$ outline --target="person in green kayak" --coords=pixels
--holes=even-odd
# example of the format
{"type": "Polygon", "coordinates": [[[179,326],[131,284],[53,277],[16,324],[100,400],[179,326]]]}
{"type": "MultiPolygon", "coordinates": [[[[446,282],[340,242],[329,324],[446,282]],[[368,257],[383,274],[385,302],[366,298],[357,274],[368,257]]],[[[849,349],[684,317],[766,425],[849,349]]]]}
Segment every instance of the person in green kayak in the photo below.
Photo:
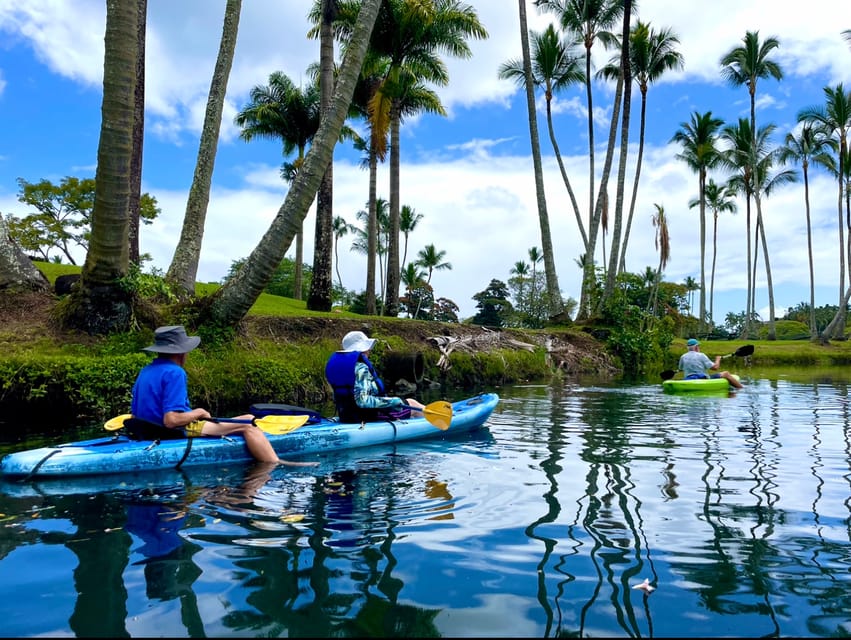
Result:
{"type": "Polygon", "coordinates": [[[741,388],[744,386],[735,377],[727,371],[721,371],[710,374],[706,372],[712,370],[716,370],[720,368],[721,356],[717,356],[714,361],[700,351],[700,344],[698,340],[694,338],[690,338],[687,342],[687,347],[688,351],[681,356],[679,360],[678,369],[684,372],[684,379],[724,378],[728,381],[730,385],[736,388],[741,388]]]}
{"type": "MultiPolygon", "coordinates": [[[[187,376],[184,367],[188,353],[195,349],[200,343],[200,337],[187,335],[184,326],[177,325],[156,328],[154,344],[142,349],[156,354],[156,358],[141,370],[132,388],[131,413],[135,419],[143,421],[153,429],[161,429],[156,435],[159,439],[206,436],[228,436],[237,434],[242,436],[251,455],[259,461],[298,466],[316,466],[316,462],[291,462],[280,459],[263,431],[252,424],[221,421],[217,422],[210,421],[211,415],[208,410],[201,408],[192,408],[188,397],[187,376]]],[[[252,414],[237,416],[237,419],[254,419],[252,414]]]]}
{"type": "Polygon", "coordinates": [[[348,423],[406,419],[413,413],[418,417],[422,415],[423,404],[412,397],[405,400],[399,397],[387,396],[384,384],[367,356],[377,340],[369,338],[361,331],[350,331],[342,338],[342,349],[332,354],[326,364],[325,375],[333,390],[335,403],[340,421],[348,423]]]}

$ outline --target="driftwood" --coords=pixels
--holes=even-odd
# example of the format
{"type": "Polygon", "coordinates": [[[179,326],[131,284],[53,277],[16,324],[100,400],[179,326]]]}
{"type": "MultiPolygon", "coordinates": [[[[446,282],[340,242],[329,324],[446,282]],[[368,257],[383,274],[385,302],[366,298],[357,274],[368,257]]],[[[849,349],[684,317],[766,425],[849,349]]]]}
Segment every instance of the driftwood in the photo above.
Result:
{"type": "Polygon", "coordinates": [[[462,337],[446,336],[434,336],[426,339],[436,346],[440,353],[437,365],[440,370],[445,372],[451,368],[450,355],[455,351],[471,353],[501,349],[517,349],[532,352],[537,348],[543,349],[546,353],[547,362],[551,367],[571,373],[587,370],[589,357],[595,361],[595,369],[600,373],[616,373],[617,369],[606,355],[602,348],[595,357],[589,356],[588,350],[572,344],[562,337],[544,334],[537,334],[524,336],[536,342],[532,343],[519,340],[504,332],[491,330],[483,327],[481,333],[462,337]]]}
{"type": "Polygon", "coordinates": [[[437,365],[442,371],[448,371],[452,366],[449,359],[450,354],[456,350],[471,353],[502,348],[524,349],[531,352],[535,350],[535,345],[517,340],[499,332],[483,328],[483,333],[476,335],[472,335],[461,338],[450,336],[437,336],[426,338],[438,348],[440,355],[437,365]]]}

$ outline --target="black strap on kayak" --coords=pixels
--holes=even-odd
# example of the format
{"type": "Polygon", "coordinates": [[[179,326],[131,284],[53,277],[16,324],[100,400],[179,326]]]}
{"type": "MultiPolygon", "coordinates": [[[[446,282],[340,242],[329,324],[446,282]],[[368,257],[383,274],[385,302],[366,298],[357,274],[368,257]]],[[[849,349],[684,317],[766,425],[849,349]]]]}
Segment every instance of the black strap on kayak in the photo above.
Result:
{"type": "Polygon", "coordinates": [[[188,457],[192,447],[192,443],[194,439],[193,437],[186,438],[187,442],[185,450],[183,455],[179,462],[176,464],[175,469],[180,469],[181,466],[188,457]]]}
{"type": "Polygon", "coordinates": [[[58,448],[56,448],[46,455],[33,467],[29,473],[20,480],[21,483],[28,481],[47,460],[61,450],[58,448]]]}

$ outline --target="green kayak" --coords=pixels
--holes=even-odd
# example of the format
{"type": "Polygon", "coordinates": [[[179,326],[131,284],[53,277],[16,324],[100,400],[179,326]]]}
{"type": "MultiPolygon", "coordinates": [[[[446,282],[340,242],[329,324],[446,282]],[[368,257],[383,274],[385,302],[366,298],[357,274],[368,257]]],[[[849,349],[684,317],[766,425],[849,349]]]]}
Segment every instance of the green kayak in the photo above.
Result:
{"type": "MultiPolygon", "coordinates": [[[[662,381],[663,391],[671,393],[696,392],[727,392],[731,386],[725,378],[709,378],[707,379],[692,379],[688,380],[680,379],[670,379],[662,381]]],[[[737,375],[733,374],[736,379],[740,379],[737,375]]]]}

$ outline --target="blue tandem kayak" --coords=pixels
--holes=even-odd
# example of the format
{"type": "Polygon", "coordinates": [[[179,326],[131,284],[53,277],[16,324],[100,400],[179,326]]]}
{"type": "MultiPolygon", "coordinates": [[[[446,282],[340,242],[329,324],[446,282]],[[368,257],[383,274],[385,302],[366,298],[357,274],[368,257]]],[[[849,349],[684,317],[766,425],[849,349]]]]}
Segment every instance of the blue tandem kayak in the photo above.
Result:
{"type": "MultiPolygon", "coordinates": [[[[11,478],[36,478],[97,475],[249,461],[253,460],[242,437],[205,437],[157,441],[132,440],[124,434],[39,448],[8,454],[0,460],[0,476],[11,478]]],[[[482,426],[494,410],[499,400],[498,394],[488,393],[452,403],[452,418],[447,430],[441,430],[422,418],[361,424],[348,424],[325,418],[315,424],[308,424],[283,435],[268,435],[269,440],[280,457],[287,459],[338,450],[440,436],[474,430],[482,426]]]]}

